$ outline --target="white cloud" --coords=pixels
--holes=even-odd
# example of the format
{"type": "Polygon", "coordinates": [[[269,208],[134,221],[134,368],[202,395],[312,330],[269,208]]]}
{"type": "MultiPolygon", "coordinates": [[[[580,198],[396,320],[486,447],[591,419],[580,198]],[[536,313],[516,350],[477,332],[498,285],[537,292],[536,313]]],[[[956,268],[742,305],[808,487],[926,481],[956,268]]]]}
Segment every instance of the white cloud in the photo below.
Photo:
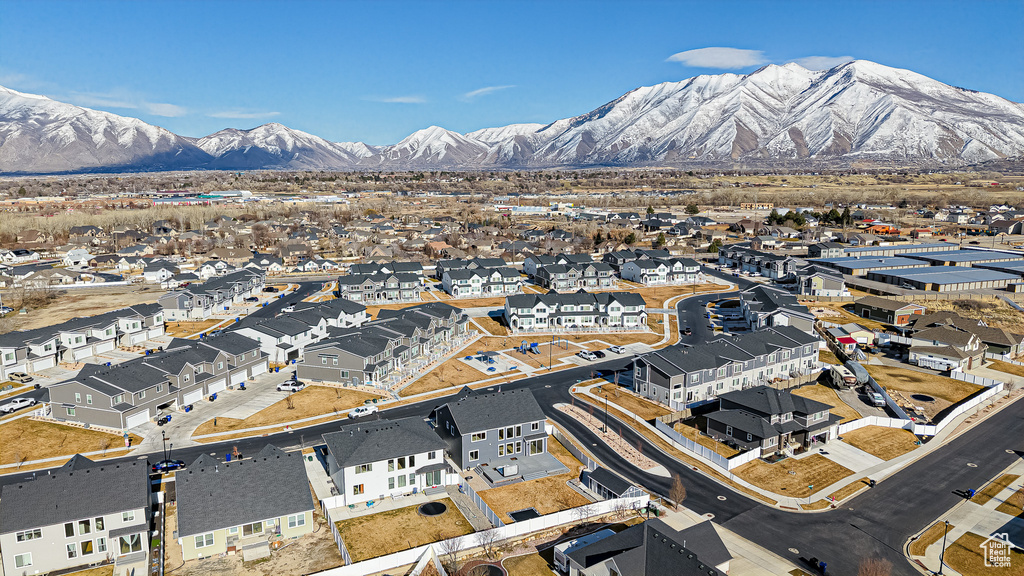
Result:
{"type": "Polygon", "coordinates": [[[835,57],[823,56],[810,56],[792,60],[796,63],[810,70],[826,70],[856,59],[851,56],[839,56],[835,57]]]}
{"type": "Polygon", "coordinates": [[[137,110],[150,115],[165,117],[179,117],[187,114],[188,110],[181,106],[169,103],[151,102],[139,96],[125,92],[116,91],[107,93],[72,92],[65,96],[59,96],[55,99],[69,102],[78,105],[93,108],[106,109],[111,108],[118,109],[137,110]]]}
{"type": "Polygon", "coordinates": [[[489,86],[477,89],[466,93],[462,95],[462,99],[466,100],[470,100],[499,91],[515,87],[515,85],[499,85],[497,86],[489,86]]]}
{"type": "Polygon", "coordinates": [[[384,97],[368,97],[366,100],[377,102],[386,103],[409,104],[419,104],[427,102],[424,97],[415,95],[406,95],[408,96],[384,97]]]}
{"type": "Polygon", "coordinates": [[[228,110],[226,111],[216,112],[207,114],[208,117],[230,119],[255,119],[273,117],[280,115],[280,112],[276,111],[256,112],[247,112],[235,110],[228,110]]]}
{"type": "MultiPolygon", "coordinates": [[[[139,109],[139,105],[125,98],[111,94],[72,92],[66,98],[67,101],[80,106],[102,108],[139,109]]],[[[57,97],[62,100],[66,99],[57,97]]]]}
{"type": "Polygon", "coordinates": [[[768,63],[763,51],[722,47],[708,47],[676,53],[669,57],[666,61],[675,62],[680,62],[688,66],[704,68],[727,69],[735,69],[761,65],[768,63]]]}
{"type": "Polygon", "coordinates": [[[166,103],[157,103],[143,102],[142,107],[150,114],[163,117],[179,117],[187,114],[187,109],[177,105],[166,103]]]}

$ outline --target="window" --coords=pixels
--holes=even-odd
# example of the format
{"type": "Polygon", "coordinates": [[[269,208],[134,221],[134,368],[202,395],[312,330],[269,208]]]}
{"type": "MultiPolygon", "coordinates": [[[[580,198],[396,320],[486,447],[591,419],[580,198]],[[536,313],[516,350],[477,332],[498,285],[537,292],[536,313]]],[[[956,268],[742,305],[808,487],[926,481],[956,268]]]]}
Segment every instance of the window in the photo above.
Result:
{"type": "MultiPolygon", "coordinates": [[[[506,428],[506,439],[510,439],[514,437],[515,435],[515,428],[513,427],[510,427],[506,428]]],[[[521,428],[520,431],[521,433],[521,428]]]]}
{"type": "Polygon", "coordinates": [[[243,537],[262,533],[264,524],[263,522],[256,522],[254,523],[242,525],[242,533],[243,537]]]}
{"type": "Polygon", "coordinates": [[[217,364],[217,368],[218,370],[222,370],[223,368],[223,362],[218,362],[217,364]]]}
{"type": "Polygon", "coordinates": [[[358,485],[354,485],[352,490],[352,494],[355,495],[360,495],[364,493],[364,487],[363,483],[358,485]]]}
{"type": "Polygon", "coordinates": [[[238,532],[238,527],[232,527],[228,529],[228,533],[231,534],[237,534],[238,532]]]}
{"type": "Polygon", "coordinates": [[[362,464],[364,465],[359,465],[355,467],[355,473],[358,474],[364,473],[372,471],[372,464],[362,464]]]}
{"type": "Polygon", "coordinates": [[[133,511],[129,511],[131,512],[126,512],[122,513],[122,521],[125,522],[130,522],[134,521],[135,517],[135,512],[133,511]]]}
{"type": "Polygon", "coordinates": [[[415,474],[409,474],[408,479],[409,486],[414,486],[415,484],[415,474]]]}
{"type": "Polygon", "coordinates": [[[254,358],[257,356],[257,352],[258,351],[254,350],[251,355],[253,359],[254,358]]]}
{"type": "Polygon", "coordinates": [[[540,423],[538,422],[534,422],[532,423],[531,424],[531,431],[538,431],[540,426],[540,423]]]}
{"type": "Polygon", "coordinates": [[[405,475],[401,475],[397,477],[397,485],[400,489],[401,488],[406,486],[406,477],[405,475]]]}
{"type": "Polygon", "coordinates": [[[395,478],[393,477],[389,477],[388,480],[388,486],[389,490],[391,490],[395,489],[395,478]]]}
{"type": "Polygon", "coordinates": [[[752,441],[752,435],[751,433],[747,433],[747,441],[752,441]]]}
{"type": "Polygon", "coordinates": [[[411,454],[408,458],[408,465],[411,469],[415,467],[415,456],[411,454]]]}
{"type": "Polygon", "coordinates": [[[82,520],[78,522],[78,531],[79,535],[89,534],[91,531],[91,524],[90,520],[86,519],[87,520],[82,520]]]}
{"type": "Polygon", "coordinates": [[[428,460],[432,460],[435,459],[436,455],[436,452],[434,451],[430,451],[432,452],[428,452],[427,457],[428,460]]]}
{"type": "Polygon", "coordinates": [[[77,403],[81,403],[81,394],[76,392],[75,395],[75,402],[77,403]]]}
{"type": "Polygon", "coordinates": [[[65,532],[65,536],[68,537],[72,537],[75,535],[74,524],[72,523],[65,523],[64,526],[65,532]]]}
{"type": "Polygon", "coordinates": [[[105,537],[101,537],[96,540],[96,551],[99,553],[103,553],[107,551],[107,541],[105,537]]]}
{"type": "Polygon", "coordinates": [[[92,405],[93,401],[93,398],[91,394],[86,394],[86,402],[88,405],[92,405]]]}
{"type": "Polygon", "coordinates": [[[482,441],[486,440],[487,433],[486,432],[482,432],[480,433],[475,433],[471,435],[471,441],[473,442],[482,441]]]}
{"type": "Polygon", "coordinates": [[[211,531],[211,533],[204,534],[195,536],[195,548],[199,548],[211,546],[214,544],[214,535],[211,531]]]}
{"type": "Polygon", "coordinates": [[[67,544],[66,548],[67,556],[70,559],[78,557],[77,548],[77,544],[71,543],[72,544],[67,544]]]}
{"type": "Polygon", "coordinates": [[[479,451],[477,450],[471,450],[473,451],[469,451],[468,456],[469,461],[475,461],[479,460],[479,451]]]}
{"type": "Polygon", "coordinates": [[[536,440],[531,440],[529,443],[529,451],[530,455],[535,455],[540,454],[544,452],[544,439],[538,439],[536,440]]]}
{"type": "Polygon", "coordinates": [[[726,434],[730,436],[734,435],[733,434],[733,430],[732,426],[726,426],[726,434]]]}
{"type": "Polygon", "coordinates": [[[303,514],[294,515],[288,516],[287,520],[288,524],[288,528],[293,528],[300,527],[305,525],[305,515],[303,514]]]}
{"type": "Polygon", "coordinates": [[[141,390],[143,391],[138,392],[138,399],[142,400],[143,399],[146,397],[146,394],[145,390],[141,390]]]}
{"type": "Polygon", "coordinates": [[[505,445],[501,443],[498,447],[498,451],[497,454],[500,458],[501,457],[505,455],[505,445]]]}
{"type": "Polygon", "coordinates": [[[32,553],[24,553],[15,556],[15,567],[20,568],[27,567],[32,565],[32,553]]]}
{"type": "Polygon", "coordinates": [[[41,529],[35,529],[33,530],[25,531],[16,533],[16,541],[21,542],[41,538],[41,529]]]}
{"type": "Polygon", "coordinates": [[[401,470],[406,468],[406,458],[404,457],[399,457],[397,460],[397,470],[401,470]]]}
{"type": "Polygon", "coordinates": [[[522,450],[522,443],[518,441],[515,444],[515,453],[520,453],[522,450]]]}
{"type": "Polygon", "coordinates": [[[80,546],[82,556],[92,554],[94,551],[93,547],[93,543],[91,540],[81,541],[80,546]]]}
{"type": "Polygon", "coordinates": [[[505,429],[498,429],[498,440],[504,440],[505,438],[505,429]]]}

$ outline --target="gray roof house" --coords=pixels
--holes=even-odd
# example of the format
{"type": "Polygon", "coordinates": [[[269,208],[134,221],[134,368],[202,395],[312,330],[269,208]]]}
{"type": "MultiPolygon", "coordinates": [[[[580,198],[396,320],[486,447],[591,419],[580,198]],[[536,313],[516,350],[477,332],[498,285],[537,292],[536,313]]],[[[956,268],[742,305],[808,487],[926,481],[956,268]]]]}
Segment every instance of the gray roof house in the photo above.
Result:
{"type": "Polygon", "coordinates": [[[781,390],[764,386],[758,386],[753,388],[726,393],[719,397],[719,409],[706,415],[706,432],[716,439],[744,449],[760,448],[763,454],[809,448],[820,443],[826,443],[838,434],[837,427],[841,419],[838,415],[830,414],[831,405],[792,394],[790,390],[781,390]]]}
{"type": "Polygon", "coordinates": [[[523,294],[506,297],[505,302],[504,318],[513,333],[537,331],[542,332],[567,332],[597,327],[606,328],[619,328],[629,330],[646,330],[646,301],[638,294],[627,292],[611,292],[589,293],[581,290],[577,292],[562,294],[551,292],[544,294],[523,294]]]}
{"type": "Polygon", "coordinates": [[[277,534],[285,538],[293,538],[312,532],[314,504],[302,456],[299,452],[286,452],[269,444],[253,458],[231,462],[220,462],[204,454],[186,469],[176,474],[177,534],[184,560],[214,556],[253,544],[267,544],[267,536],[277,534]]]}
{"type": "Polygon", "coordinates": [[[569,564],[568,573],[574,576],[606,576],[613,573],[622,576],[726,576],[732,557],[711,522],[702,522],[679,532],[660,520],[652,519],[643,523],[632,526],[622,531],[568,552],[569,564]]]}
{"type": "Polygon", "coordinates": [[[9,575],[47,573],[102,562],[111,557],[119,560],[144,561],[149,550],[150,489],[148,464],[143,460],[108,465],[91,461],[83,456],[77,455],[58,470],[23,482],[6,485],[0,490],[0,547],[3,551],[3,573],[9,575]]]}

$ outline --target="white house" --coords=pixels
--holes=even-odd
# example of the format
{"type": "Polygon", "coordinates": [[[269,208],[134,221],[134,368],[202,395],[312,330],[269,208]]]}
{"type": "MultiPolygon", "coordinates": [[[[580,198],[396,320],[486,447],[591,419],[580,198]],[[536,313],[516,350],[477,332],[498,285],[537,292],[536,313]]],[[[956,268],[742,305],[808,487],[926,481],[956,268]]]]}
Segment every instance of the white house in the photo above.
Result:
{"type": "Polygon", "coordinates": [[[703,283],[705,279],[698,262],[691,259],[671,258],[673,259],[640,259],[624,263],[620,269],[620,276],[624,279],[645,285],[688,284],[703,283]]]}
{"type": "Polygon", "coordinates": [[[66,266],[76,266],[87,265],[88,263],[93,257],[86,249],[76,248],[77,249],[72,249],[66,252],[62,259],[62,263],[66,266]]]}

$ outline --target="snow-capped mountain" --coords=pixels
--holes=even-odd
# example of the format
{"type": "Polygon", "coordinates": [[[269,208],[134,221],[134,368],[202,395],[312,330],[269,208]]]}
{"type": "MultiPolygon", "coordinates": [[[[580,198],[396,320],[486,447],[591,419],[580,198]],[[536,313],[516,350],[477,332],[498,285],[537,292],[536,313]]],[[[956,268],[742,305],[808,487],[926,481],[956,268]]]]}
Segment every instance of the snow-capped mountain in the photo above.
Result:
{"type": "Polygon", "coordinates": [[[0,88],[0,172],[52,172],[98,169],[256,169],[392,170],[575,167],[606,165],[713,165],[803,163],[847,165],[855,161],[891,165],[955,165],[1024,155],[1024,105],[992,95],[950,86],[910,71],[892,68],[866,61],[853,61],[825,71],[811,71],[795,64],[769,65],[749,74],[707,75],[638,88],[586,114],[545,124],[516,124],[460,134],[435,126],[417,131],[393,146],[372,146],[357,142],[336,143],[274,123],[247,130],[227,129],[199,139],[185,138],[139,121],[0,88]]]}

